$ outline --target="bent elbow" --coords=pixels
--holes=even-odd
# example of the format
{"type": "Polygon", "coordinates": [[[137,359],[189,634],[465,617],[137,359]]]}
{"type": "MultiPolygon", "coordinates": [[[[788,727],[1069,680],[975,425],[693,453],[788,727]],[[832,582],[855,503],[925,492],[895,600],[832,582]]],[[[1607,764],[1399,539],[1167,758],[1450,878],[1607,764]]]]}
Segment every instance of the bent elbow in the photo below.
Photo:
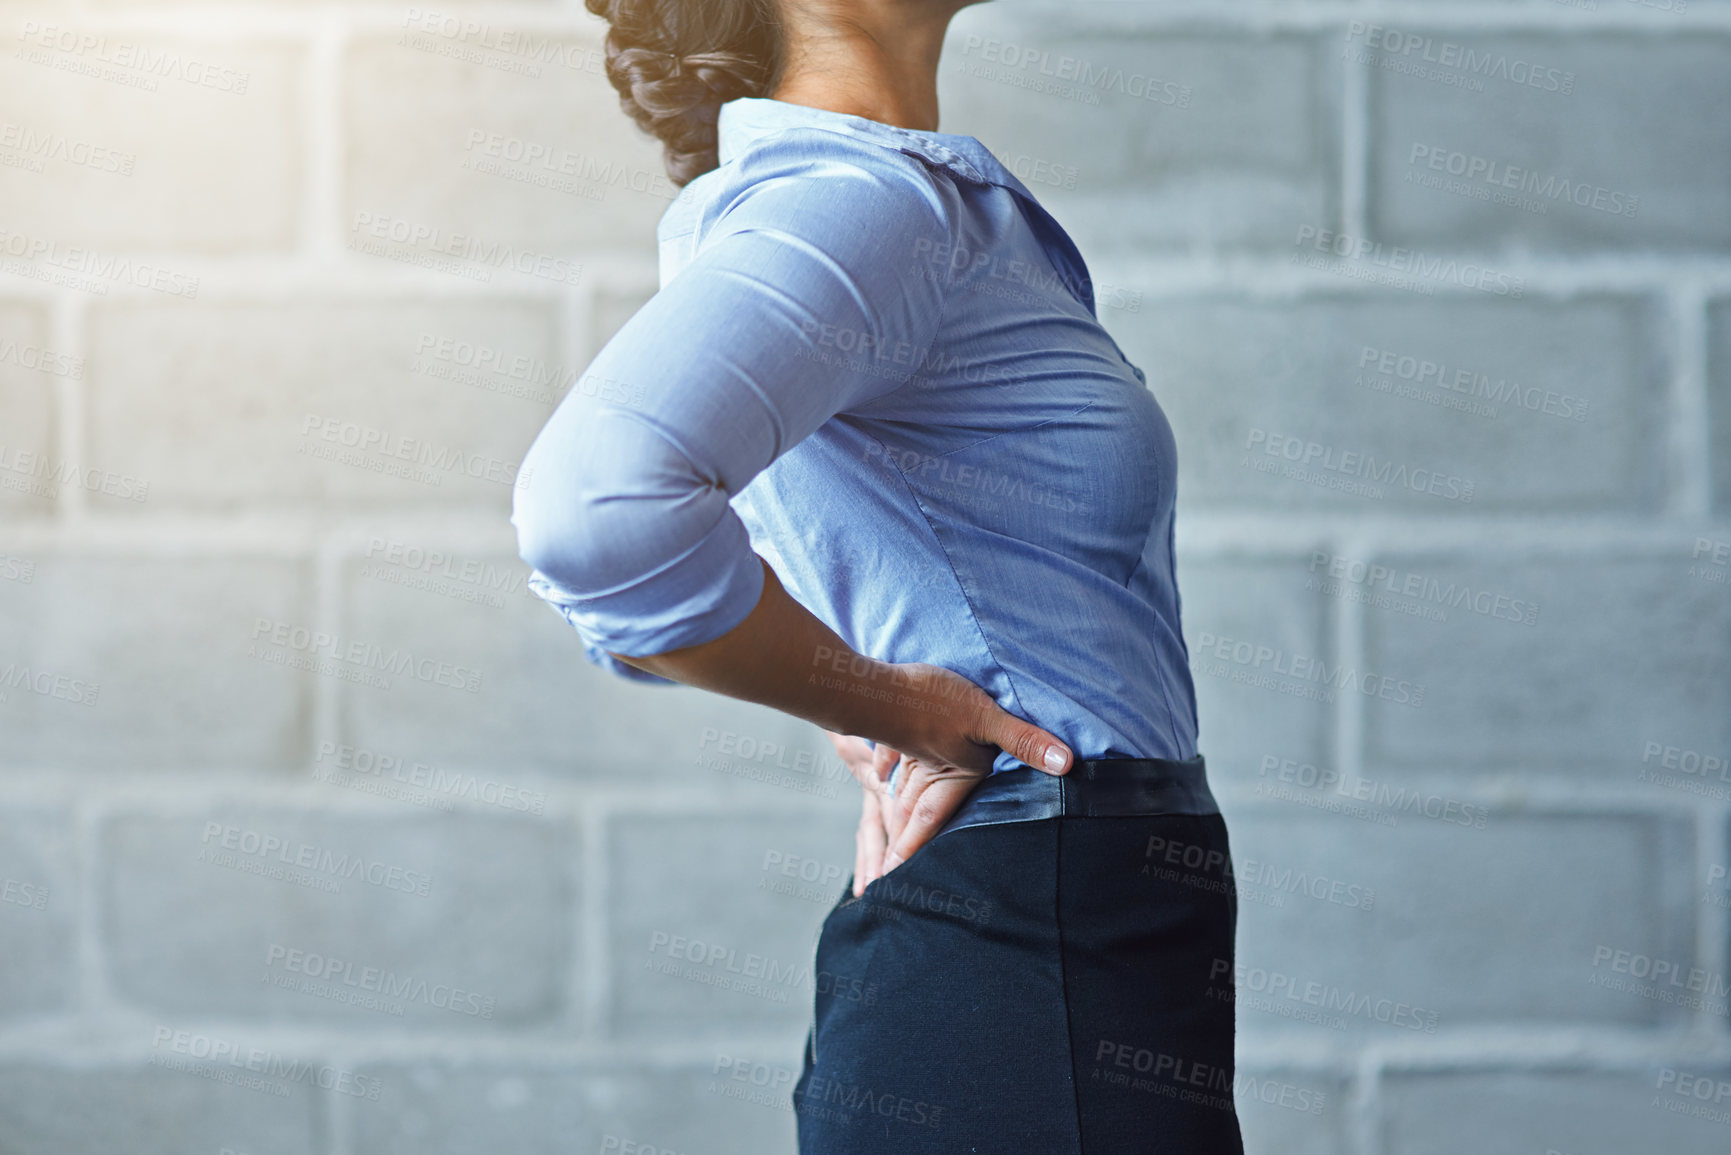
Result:
{"type": "Polygon", "coordinates": [[[726,495],[695,475],[689,462],[657,438],[644,438],[636,446],[623,447],[617,429],[612,443],[605,450],[591,445],[555,456],[531,450],[513,497],[513,520],[521,560],[574,597],[591,598],[640,583],[667,567],[707,532],[718,515],[715,504],[725,505],[726,495]]]}
{"type": "Polygon", "coordinates": [[[593,553],[585,544],[591,534],[583,513],[582,482],[578,478],[565,476],[543,464],[533,464],[533,455],[526,459],[514,490],[511,522],[516,532],[518,557],[533,570],[565,586],[581,585],[581,559],[593,553]]]}
{"type": "Polygon", "coordinates": [[[527,505],[520,497],[515,500],[511,520],[516,532],[518,556],[531,570],[546,574],[549,566],[558,568],[557,548],[559,537],[550,531],[547,518],[539,507],[527,505]]]}

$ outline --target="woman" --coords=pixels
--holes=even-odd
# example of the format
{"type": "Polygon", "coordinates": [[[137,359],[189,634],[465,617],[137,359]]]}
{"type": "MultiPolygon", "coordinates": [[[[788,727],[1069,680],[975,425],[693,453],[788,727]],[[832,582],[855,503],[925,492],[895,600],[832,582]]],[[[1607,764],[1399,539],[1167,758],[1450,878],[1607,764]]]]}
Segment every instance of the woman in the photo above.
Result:
{"type": "Polygon", "coordinates": [[[936,70],[945,30],[964,0],[587,0],[610,23],[608,72],[628,113],[665,142],[670,177],[684,188],[660,223],[662,289],[604,348],[527,454],[513,518],[534,588],[576,627],[592,660],[626,678],[684,683],[781,709],[828,729],[864,787],[854,878],[826,920],[817,948],[814,1018],[793,1102],[806,1155],[896,1152],[1210,1153],[1242,1150],[1232,1105],[1234,896],[1226,831],[1205,781],[1173,570],[1174,443],[1162,411],[1096,317],[1086,266],[1062,229],[976,139],[937,132],[936,70]]]}

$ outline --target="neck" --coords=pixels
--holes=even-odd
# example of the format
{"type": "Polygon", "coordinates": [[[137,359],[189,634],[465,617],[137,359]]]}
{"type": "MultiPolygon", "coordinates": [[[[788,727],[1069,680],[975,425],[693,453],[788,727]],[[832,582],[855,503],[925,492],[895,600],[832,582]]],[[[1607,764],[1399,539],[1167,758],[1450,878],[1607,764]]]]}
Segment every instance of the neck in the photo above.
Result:
{"type": "Polygon", "coordinates": [[[782,5],[788,57],[780,81],[770,96],[778,100],[855,116],[919,131],[938,130],[937,71],[944,38],[952,17],[968,0],[789,0],[782,5]]]}

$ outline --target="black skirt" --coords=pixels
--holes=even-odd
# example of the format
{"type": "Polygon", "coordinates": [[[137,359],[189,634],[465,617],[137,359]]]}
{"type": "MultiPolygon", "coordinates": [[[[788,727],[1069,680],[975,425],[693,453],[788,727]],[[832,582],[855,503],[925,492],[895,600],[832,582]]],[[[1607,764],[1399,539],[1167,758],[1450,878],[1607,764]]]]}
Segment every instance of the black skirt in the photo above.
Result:
{"type": "Polygon", "coordinates": [[[1079,762],[1063,779],[1026,769],[990,775],[940,834],[855,900],[851,880],[825,921],[817,944],[814,1016],[794,1097],[801,1155],[1242,1155],[1234,1104],[1233,962],[1236,902],[1227,833],[1197,758],[1186,762],[1118,758],[1079,762]]]}

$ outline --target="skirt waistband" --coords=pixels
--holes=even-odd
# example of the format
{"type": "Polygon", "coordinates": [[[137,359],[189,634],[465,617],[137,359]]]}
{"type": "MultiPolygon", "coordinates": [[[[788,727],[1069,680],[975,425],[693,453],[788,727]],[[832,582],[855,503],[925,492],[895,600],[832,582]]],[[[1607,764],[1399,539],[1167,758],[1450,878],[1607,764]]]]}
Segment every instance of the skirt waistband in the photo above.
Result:
{"type": "Polygon", "coordinates": [[[1026,766],[987,775],[938,833],[969,826],[1030,821],[1059,817],[1109,817],[1175,814],[1190,815],[1218,815],[1219,809],[1208,787],[1202,754],[1187,760],[1112,758],[1077,760],[1067,774],[1057,777],[1026,766]]]}

